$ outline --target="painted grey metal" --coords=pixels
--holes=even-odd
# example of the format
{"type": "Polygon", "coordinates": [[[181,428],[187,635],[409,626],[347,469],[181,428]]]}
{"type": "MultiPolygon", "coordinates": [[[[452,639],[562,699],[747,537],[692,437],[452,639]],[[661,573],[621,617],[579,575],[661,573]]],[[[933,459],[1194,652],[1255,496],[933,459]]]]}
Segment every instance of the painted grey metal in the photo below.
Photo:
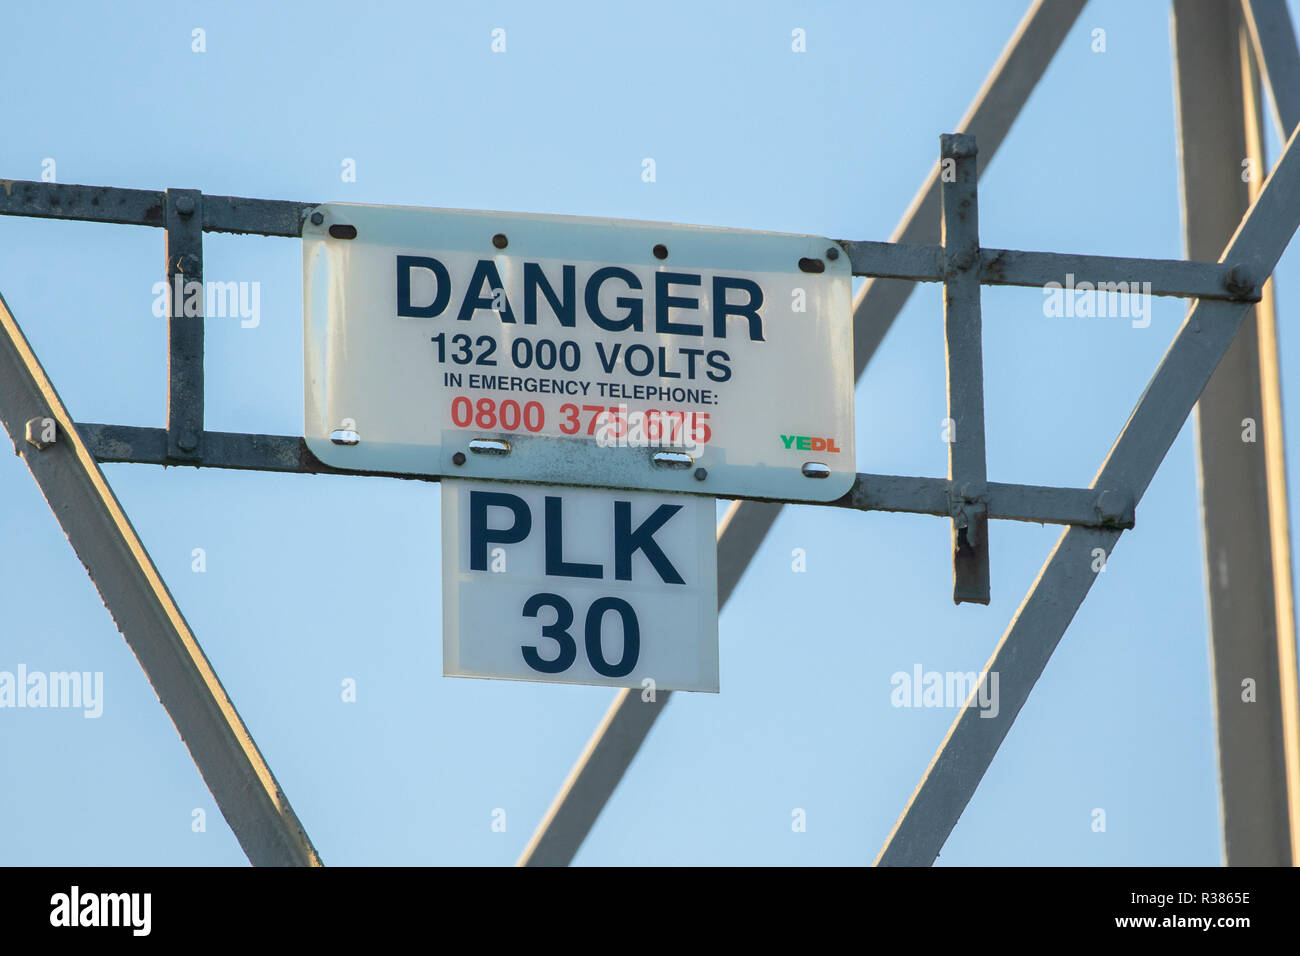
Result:
{"type": "Polygon", "coordinates": [[[23,458],[118,627],[131,647],[245,853],[255,865],[321,865],[316,851],[100,470],[80,437],[71,418],[7,307],[0,297],[0,419],[23,458]],[[28,421],[52,424],[54,441],[41,448],[26,439],[28,421]]]}
{"type": "Polygon", "coordinates": [[[202,457],[204,410],[204,323],[205,295],[203,289],[203,196],[198,190],[168,189],[165,196],[165,272],[169,305],[168,318],[168,353],[167,452],[169,460],[196,460],[202,457]],[[188,314],[191,305],[197,308],[197,315],[188,314]]]}
{"type": "Polygon", "coordinates": [[[204,197],[204,215],[203,228],[205,232],[248,234],[297,238],[301,236],[303,222],[317,204],[287,201],[209,195],[204,197]]]}
{"type": "MultiPolygon", "coordinates": [[[[78,429],[95,460],[101,463],[183,464],[198,467],[307,474],[326,474],[436,481],[439,477],[333,468],[314,458],[300,437],[206,431],[203,436],[204,456],[201,460],[174,462],[167,458],[167,431],[159,428],[77,422],[78,429]]],[[[1131,528],[1135,520],[1131,498],[1117,491],[1100,493],[1095,490],[989,482],[988,487],[988,518],[1042,523],[1131,528]]],[[[950,517],[950,483],[948,479],[859,473],[850,492],[830,505],[856,510],[923,514],[950,517]]],[[[783,503],[762,499],[739,499],[738,503],[778,510],[783,503]]],[[[734,515],[723,527],[735,524],[734,515]]],[[[743,560],[734,571],[743,571],[743,560]]]]}
{"type": "Polygon", "coordinates": [[[981,261],[978,230],[977,169],[977,143],[971,134],[946,134],[941,137],[941,199],[945,269],[943,306],[947,379],[947,445],[954,576],[953,603],[990,603],[990,585],[981,318],[981,261]]]}
{"type": "MultiPolygon", "coordinates": [[[[1268,489],[1268,440],[1281,441],[1281,435],[1265,429],[1258,319],[1252,308],[1197,405],[1196,421],[1214,700],[1225,855],[1228,865],[1288,865],[1292,862],[1278,641],[1294,641],[1294,633],[1279,635],[1268,489]],[[1253,700],[1243,692],[1243,681],[1254,682],[1253,700]],[[1251,442],[1242,441],[1246,426],[1257,432],[1251,442]]],[[[1174,0],[1173,19],[1177,111],[1181,143],[1183,218],[1187,255],[1201,259],[1222,245],[1237,225],[1252,199],[1242,172],[1253,160],[1247,146],[1245,102],[1253,99],[1253,83],[1243,83],[1241,6],[1230,0],[1174,0]]],[[[1285,499],[1272,504],[1285,509],[1285,499]]]]}
{"type": "MultiPolygon", "coordinates": [[[[877,858],[879,865],[931,865],[938,855],[1098,573],[1122,531],[1072,527],[1065,531],[982,673],[978,686],[957,718],[877,858]],[[993,717],[982,716],[977,695],[992,672],[999,674],[999,712],[993,717]]],[[[1124,488],[1139,501],[1240,327],[1249,308],[1248,303],[1201,300],[1192,309],[1093,482],[1093,488],[1124,488]]],[[[1219,261],[1234,264],[1257,283],[1270,274],[1300,222],[1300,150],[1293,135],[1254,208],[1235,234],[1219,261]]]]}
{"type": "MultiPolygon", "coordinates": [[[[0,215],[22,216],[158,227],[165,227],[166,191],[157,191],[0,179],[0,215]]],[[[290,237],[300,237],[303,221],[315,204],[287,201],[221,196],[204,196],[203,231],[290,237]]]]}
{"type": "MultiPolygon", "coordinates": [[[[987,484],[987,517],[1047,524],[1065,524],[1089,527],[1129,529],[1136,523],[1132,496],[1118,489],[1102,491],[1091,489],[1056,488],[991,482],[987,484]]],[[[950,517],[951,482],[945,479],[859,474],[850,494],[834,504],[866,511],[902,512],[950,517]]]]}
{"type": "MultiPolygon", "coordinates": [[[[983,284],[1040,287],[1049,282],[1065,282],[1067,274],[1073,273],[1076,282],[1151,284],[1150,294],[1195,298],[1237,298],[1227,286],[1227,268],[1211,263],[1025,251],[987,248],[981,250],[983,284]]],[[[163,227],[166,192],[0,179],[0,215],[61,219],[163,227]]],[[[319,203],[203,195],[203,230],[207,232],[300,237],[303,221],[319,203]]],[[[936,238],[934,244],[861,240],[840,240],[849,254],[854,275],[931,282],[943,282],[943,251],[936,238]]]]}
{"type": "MultiPolygon", "coordinates": [[[[644,728],[629,711],[628,694],[619,694],[581,755],[519,861],[521,865],[568,865],[635,755],[648,729],[670,698],[660,694],[653,716],[644,728]]],[[[1080,12],[1085,0],[1037,0],[1030,7],[958,128],[977,136],[990,161],[1080,12]]],[[[731,591],[724,582],[738,581],[779,514],[780,505],[749,501],[735,501],[719,528],[719,598],[722,605],[731,591]]],[[[859,378],[914,288],[913,282],[894,279],[873,279],[863,284],[854,304],[855,375],[859,378]]],[[[913,244],[939,243],[939,166],[937,162],[889,241],[913,244]]]]}
{"type": "MultiPolygon", "coordinates": [[[[1232,280],[1229,267],[1217,263],[1176,260],[1160,260],[983,248],[981,252],[981,284],[1043,288],[1051,283],[1078,286],[1083,282],[1106,294],[1140,294],[1194,298],[1240,299],[1243,295],[1232,280]]],[[[857,240],[839,240],[848,252],[854,275],[940,282],[944,279],[942,246],[896,244],[857,240]]]]}
{"type": "Polygon", "coordinates": [[[1275,121],[1284,140],[1300,123],[1300,52],[1297,48],[1295,32],[1285,0],[1242,0],[1244,18],[1259,60],[1264,64],[1264,75],[1273,103],[1275,121]]]}
{"type": "MultiPolygon", "coordinates": [[[[1274,285],[1268,282],[1256,310],[1260,359],[1260,390],[1263,403],[1261,428],[1264,445],[1273,565],[1279,687],[1292,862],[1300,861],[1300,663],[1297,659],[1295,593],[1291,571],[1292,551],[1289,515],[1279,346],[1274,285]]],[[[1284,3],[1251,4],[1248,0],[1243,6],[1253,40],[1247,51],[1251,69],[1246,106],[1247,153],[1261,169],[1265,164],[1263,102],[1259,72],[1274,92],[1274,118],[1283,137],[1300,125],[1300,50],[1284,3]],[[1270,22],[1255,21],[1256,7],[1269,6],[1270,22]],[[1269,40],[1263,43],[1261,27],[1269,40]]],[[[1256,180],[1251,182],[1252,201],[1256,190],[1256,180]]]]}
{"type": "Polygon", "coordinates": [[[159,227],[164,225],[165,193],[160,191],[59,184],[42,182],[0,179],[0,214],[159,227]]]}

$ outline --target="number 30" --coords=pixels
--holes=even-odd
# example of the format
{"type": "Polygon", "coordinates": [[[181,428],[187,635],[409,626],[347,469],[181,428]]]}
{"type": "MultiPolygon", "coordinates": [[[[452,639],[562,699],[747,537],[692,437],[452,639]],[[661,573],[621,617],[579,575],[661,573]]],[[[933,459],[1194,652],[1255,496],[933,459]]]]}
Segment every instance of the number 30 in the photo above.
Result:
{"type": "MultiPolygon", "coordinates": [[[[639,625],[634,609],[624,600],[614,597],[602,597],[592,602],[586,615],[584,637],[586,655],[593,669],[603,677],[618,678],[626,676],[635,669],[639,656],[639,625]],[[604,618],[609,611],[616,611],[622,620],[624,644],[622,658],[616,664],[605,661],[602,647],[602,633],[604,618]]],[[[542,607],[552,607],[556,613],[555,622],[541,626],[541,635],[556,642],[559,647],[557,655],[548,661],[541,656],[536,646],[526,644],[521,648],[524,660],[534,670],[551,675],[565,672],[575,662],[577,654],[576,641],[568,630],[574,619],[573,608],[565,598],[550,592],[533,594],[525,603],[522,612],[524,617],[537,617],[542,607]]]]}

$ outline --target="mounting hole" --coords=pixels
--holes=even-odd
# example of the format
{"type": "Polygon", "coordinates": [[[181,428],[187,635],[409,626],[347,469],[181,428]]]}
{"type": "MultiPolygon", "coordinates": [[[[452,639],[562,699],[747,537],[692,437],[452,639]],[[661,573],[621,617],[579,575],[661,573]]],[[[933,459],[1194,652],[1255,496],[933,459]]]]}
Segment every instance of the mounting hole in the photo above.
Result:
{"type": "Polygon", "coordinates": [[[499,233],[492,236],[492,243],[496,249],[505,249],[508,244],[508,240],[505,234],[499,233]]]}
{"type": "Polygon", "coordinates": [[[357,238],[357,231],[356,226],[344,224],[336,224],[330,226],[328,231],[330,236],[336,239],[349,240],[357,238]]]}
{"type": "Polygon", "coordinates": [[[484,439],[478,438],[470,441],[468,445],[470,451],[476,454],[495,455],[503,456],[510,454],[511,448],[509,442],[496,439],[484,439]]]}
{"type": "Polygon", "coordinates": [[[798,262],[798,266],[800,270],[806,273],[819,274],[825,272],[825,264],[821,259],[815,258],[801,258],[798,262]]]}
{"type": "Polygon", "coordinates": [[[806,477],[820,479],[824,479],[830,476],[831,470],[829,466],[820,462],[805,462],[802,467],[802,472],[806,477]]]}
{"type": "Polygon", "coordinates": [[[360,441],[360,435],[353,429],[334,429],[330,434],[330,441],[336,445],[349,446],[357,445],[360,441]]]}
{"type": "Polygon", "coordinates": [[[693,457],[683,452],[669,451],[658,451],[652,454],[652,461],[656,466],[674,468],[689,468],[693,463],[693,457]]]}
{"type": "Polygon", "coordinates": [[[666,246],[662,244],[656,244],[652,250],[653,255],[658,259],[663,260],[667,259],[668,255],[668,250],[666,246]]]}

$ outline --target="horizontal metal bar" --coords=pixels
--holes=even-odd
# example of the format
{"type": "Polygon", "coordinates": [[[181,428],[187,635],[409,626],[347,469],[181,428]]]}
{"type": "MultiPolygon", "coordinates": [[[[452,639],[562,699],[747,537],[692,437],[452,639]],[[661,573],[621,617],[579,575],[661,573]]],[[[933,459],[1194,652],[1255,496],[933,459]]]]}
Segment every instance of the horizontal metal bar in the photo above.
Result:
{"type": "MultiPolygon", "coordinates": [[[[1073,284],[1126,283],[1144,292],[1143,283],[1150,283],[1149,294],[1193,298],[1258,300],[1258,287],[1245,290],[1235,287],[1229,265],[1215,263],[982,249],[982,284],[1042,287],[1051,282],[1065,283],[1072,274],[1073,284]]],[[[142,190],[0,179],[0,214],[163,227],[165,191],[142,190]]],[[[208,232],[300,237],[302,222],[317,203],[203,195],[203,231],[208,232]]],[[[844,240],[854,275],[936,282],[944,280],[943,247],[920,244],[844,240]]]]}
{"type": "Polygon", "coordinates": [[[307,474],[331,474],[388,477],[411,480],[438,481],[438,476],[385,472],[373,472],[334,468],[319,461],[310,451],[301,437],[260,434],[205,431],[201,442],[205,452],[201,460],[174,460],[167,457],[167,429],[137,426],[78,423],[77,428],[97,461],[103,463],[133,463],[171,466],[184,465],[195,467],[307,474]]]}
{"type": "MultiPolygon", "coordinates": [[[[1259,289],[1239,287],[1229,265],[1205,262],[1034,252],[981,248],[981,284],[1044,287],[1053,282],[1075,290],[1085,283],[1104,294],[1124,291],[1162,296],[1257,301],[1259,289]]],[[[940,246],[849,240],[839,242],[849,253],[853,275],[937,282],[944,280],[944,252],[940,246]]]]}
{"type": "Polygon", "coordinates": [[[266,235],[300,238],[304,217],[318,204],[287,201],[204,195],[203,200],[204,219],[203,230],[207,232],[266,235]]]}
{"type": "Polygon", "coordinates": [[[0,180],[0,215],[7,215],[89,221],[162,227],[164,223],[164,191],[158,191],[6,180],[0,180]]]}
{"type": "MultiPolygon", "coordinates": [[[[77,422],[77,429],[98,463],[132,463],[297,473],[375,476],[438,482],[439,476],[346,470],[328,466],[312,455],[301,437],[206,431],[203,436],[204,457],[201,461],[167,459],[167,430],[159,428],[77,422]]],[[[1134,516],[1128,499],[1116,492],[989,482],[989,517],[1038,523],[1120,528],[1133,528],[1134,516]]],[[[940,478],[860,474],[849,493],[828,505],[858,510],[925,514],[950,517],[949,480],[940,478]]],[[[772,499],[745,498],[741,500],[768,501],[772,499]]]]}
{"type": "MultiPolygon", "coordinates": [[[[165,191],[159,191],[11,180],[0,180],[0,215],[63,219],[159,227],[164,227],[165,191]]],[[[205,195],[202,200],[204,232],[239,233],[291,237],[300,237],[303,218],[316,204],[289,201],[205,195]]]]}
{"type": "Polygon", "coordinates": [[[981,251],[983,266],[982,282],[987,285],[1044,286],[1050,283],[1070,285],[1077,289],[1082,281],[1090,283],[1095,291],[1118,292],[1122,289],[1135,293],[1176,297],[1258,301],[1260,289],[1238,287],[1229,265],[1195,261],[1133,258],[988,249],[981,251]]]}
{"type": "MultiPolygon", "coordinates": [[[[1135,514],[1129,497],[1118,491],[1101,491],[1085,488],[1067,488],[988,482],[988,518],[1041,523],[1129,529],[1135,525],[1135,514]]],[[[911,513],[951,517],[948,479],[864,474],[860,473],[851,492],[831,504],[859,510],[911,513]]]]}
{"type": "Polygon", "coordinates": [[[857,240],[840,240],[839,244],[848,252],[853,275],[905,279],[916,281],[942,281],[944,272],[944,255],[942,246],[857,240]]]}

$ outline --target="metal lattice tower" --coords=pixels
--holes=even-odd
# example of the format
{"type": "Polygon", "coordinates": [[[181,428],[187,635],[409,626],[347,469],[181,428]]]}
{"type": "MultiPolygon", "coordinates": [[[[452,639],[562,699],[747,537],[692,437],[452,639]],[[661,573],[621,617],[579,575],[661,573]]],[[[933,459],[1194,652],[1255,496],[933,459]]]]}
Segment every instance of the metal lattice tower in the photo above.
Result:
{"type": "MultiPolygon", "coordinates": [[[[991,520],[1061,524],[1065,528],[876,860],[882,864],[930,864],[935,860],[1096,577],[1095,565],[1135,523],[1136,508],[1186,419],[1197,408],[1207,553],[1252,570],[1227,582],[1208,576],[1227,862],[1291,864],[1300,856],[1300,716],[1274,307],[1269,278],[1300,223],[1300,51],[1282,0],[1178,0],[1173,4],[1187,262],[982,248],[978,230],[978,180],[1083,7],[1083,0],[1036,0],[953,135],[942,136],[940,158],[889,241],[843,241],[856,275],[868,278],[854,302],[854,370],[860,378],[917,282],[943,283],[949,414],[957,428],[945,478],[858,474],[853,490],[832,507],[937,515],[951,522],[955,602],[989,603],[991,520]],[[988,482],[985,468],[980,298],[982,285],[1043,287],[1068,275],[1109,287],[1149,284],[1152,294],[1193,300],[1188,316],[1092,481],[1085,487],[1052,487],[988,482]],[[1285,148],[1266,181],[1232,187],[1243,155],[1263,167],[1263,87],[1269,91],[1285,148]],[[1246,406],[1263,422],[1264,455],[1247,462],[1222,453],[1222,435],[1246,406]],[[1259,707],[1229,708],[1241,672],[1262,675],[1259,707]],[[990,672],[1000,675],[1002,704],[995,718],[980,714],[977,701],[990,672]]],[[[0,417],[161,700],[245,852],[254,864],[320,865],[318,855],[98,467],[106,462],[375,476],[325,466],[294,436],[213,432],[204,429],[203,321],[170,317],[167,426],[151,428],[74,421],[6,306],[0,302],[0,417]]],[[[0,180],[0,214],[149,226],[165,230],[165,279],[202,280],[204,232],[297,237],[317,204],[211,196],[187,188],[155,191],[0,180]]],[[[533,866],[569,863],[672,695],[648,702],[623,689],[591,738],[519,862],[533,866]]],[[[784,503],[738,499],[718,529],[719,605],[725,604],[784,503]]]]}

